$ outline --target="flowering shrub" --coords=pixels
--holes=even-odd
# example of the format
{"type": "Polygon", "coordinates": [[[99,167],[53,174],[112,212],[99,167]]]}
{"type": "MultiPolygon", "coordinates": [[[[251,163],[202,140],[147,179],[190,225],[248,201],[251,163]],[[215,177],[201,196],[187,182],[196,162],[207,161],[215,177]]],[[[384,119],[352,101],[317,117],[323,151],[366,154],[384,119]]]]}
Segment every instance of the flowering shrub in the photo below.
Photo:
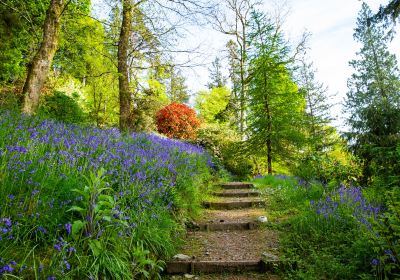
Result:
{"type": "Polygon", "coordinates": [[[199,204],[202,182],[209,179],[209,158],[200,147],[173,140],[164,139],[151,135],[134,133],[124,137],[115,129],[103,130],[91,127],[84,127],[6,113],[0,113],[0,209],[0,277],[12,274],[23,278],[35,275],[39,279],[95,279],[99,276],[106,278],[130,279],[140,271],[152,279],[156,278],[150,269],[156,274],[162,268],[155,257],[164,257],[172,254],[181,227],[174,219],[176,212],[191,211],[199,204]]]}
{"type": "Polygon", "coordinates": [[[197,119],[195,111],[187,106],[183,104],[179,104],[174,102],[158,111],[156,115],[157,128],[159,132],[165,135],[170,138],[181,139],[194,139],[196,136],[196,132],[200,125],[200,121],[197,119]]]}

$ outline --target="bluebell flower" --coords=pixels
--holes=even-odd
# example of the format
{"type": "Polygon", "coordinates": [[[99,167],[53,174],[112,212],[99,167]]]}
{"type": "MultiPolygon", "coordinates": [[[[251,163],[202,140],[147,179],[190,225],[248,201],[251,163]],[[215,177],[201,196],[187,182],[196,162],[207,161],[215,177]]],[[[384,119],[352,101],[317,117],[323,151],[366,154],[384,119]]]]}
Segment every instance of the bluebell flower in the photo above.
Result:
{"type": "Polygon", "coordinates": [[[372,258],[371,264],[372,266],[376,266],[380,264],[378,263],[380,263],[378,259],[374,258],[373,260],[372,258]]]}
{"type": "Polygon", "coordinates": [[[64,225],[65,228],[69,236],[71,234],[72,230],[72,224],[70,223],[68,223],[64,225]]]}

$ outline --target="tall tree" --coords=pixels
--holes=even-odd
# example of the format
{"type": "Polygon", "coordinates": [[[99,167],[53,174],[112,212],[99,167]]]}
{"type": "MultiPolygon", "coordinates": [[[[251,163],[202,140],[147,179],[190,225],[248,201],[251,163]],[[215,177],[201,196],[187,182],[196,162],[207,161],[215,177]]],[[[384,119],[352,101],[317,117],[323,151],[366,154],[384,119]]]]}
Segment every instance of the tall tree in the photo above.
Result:
{"type": "Polygon", "coordinates": [[[225,115],[227,106],[229,101],[229,97],[230,93],[227,87],[215,87],[207,91],[201,91],[197,94],[195,107],[199,112],[200,116],[208,123],[213,123],[217,122],[222,123],[226,121],[225,115]]]}
{"type": "Polygon", "coordinates": [[[317,81],[315,75],[316,70],[314,68],[312,63],[307,62],[307,58],[305,56],[300,59],[300,65],[298,66],[297,77],[297,82],[300,91],[304,96],[306,104],[303,129],[306,131],[309,152],[313,153],[326,151],[326,149],[333,144],[331,137],[334,130],[330,124],[332,118],[330,114],[330,110],[333,104],[329,104],[330,97],[327,93],[327,87],[323,84],[317,81]]]}
{"type": "Polygon", "coordinates": [[[380,21],[385,21],[386,25],[390,22],[395,23],[400,14],[400,0],[391,0],[386,6],[381,5],[378,12],[374,15],[373,15],[372,19],[380,21]]]}
{"type": "Polygon", "coordinates": [[[239,95],[239,130],[242,135],[244,135],[245,125],[245,118],[247,94],[248,70],[248,28],[250,21],[250,15],[255,6],[259,4],[259,1],[253,0],[225,0],[220,3],[221,8],[220,12],[214,15],[215,28],[224,34],[230,35],[235,37],[235,42],[238,47],[238,72],[240,84],[239,95]]]}
{"type": "Polygon", "coordinates": [[[167,90],[167,94],[171,102],[182,103],[187,103],[189,100],[189,94],[188,89],[186,85],[186,80],[183,76],[180,70],[175,68],[176,67],[170,67],[170,73],[169,86],[167,90]]]}
{"type": "MultiPolygon", "coordinates": [[[[147,46],[148,38],[152,38],[165,36],[177,30],[177,25],[182,24],[182,20],[187,20],[191,18],[195,18],[197,14],[205,14],[205,10],[211,9],[207,0],[202,0],[198,1],[190,0],[176,0],[172,1],[168,0],[122,0],[122,21],[118,46],[118,63],[119,85],[120,107],[120,126],[121,130],[127,130],[131,129],[130,125],[132,122],[131,118],[137,115],[134,111],[132,94],[134,94],[132,87],[130,89],[130,82],[138,84],[138,80],[132,73],[131,69],[141,69],[150,68],[150,66],[134,65],[137,61],[138,54],[140,58],[144,52],[142,50],[143,45],[147,46]],[[134,23],[137,17],[148,20],[147,32],[146,30],[139,36],[131,36],[134,23]],[[130,43],[132,44],[129,50],[130,43]]],[[[169,46],[164,48],[165,53],[177,50],[170,50],[169,46]]],[[[148,61],[149,65],[158,60],[154,58],[148,61]]],[[[159,50],[152,49],[149,53],[159,53],[159,50]]],[[[162,41],[158,38],[154,41],[162,41]]],[[[182,85],[182,81],[178,82],[182,85]]]]}
{"type": "Polygon", "coordinates": [[[227,79],[222,72],[222,67],[221,62],[219,57],[216,57],[214,61],[212,62],[212,66],[209,70],[209,75],[211,82],[208,83],[207,86],[210,90],[213,88],[221,88],[225,86],[226,86],[227,80],[227,79]]]}
{"type": "Polygon", "coordinates": [[[24,97],[23,112],[27,114],[33,114],[37,110],[39,103],[40,93],[44,84],[56,50],[57,50],[61,24],[61,16],[66,6],[63,0],[51,0],[47,12],[43,28],[43,38],[39,49],[30,64],[28,68],[27,78],[26,79],[23,90],[24,97]]]}
{"type": "Polygon", "coordinates": [[[363,184],[366,185],[371,177],[375,172],[383,174],[396,173],[392,170],[395,166],[393,157],[396,147],[399,142],[400,122],[400,75],[395,55],[390,53],[387,47],[390,37],[385,33],[385,29],[382,25],[370,20],[373,14],[367,4],[363,3],[362,8],[358,16],[356,29],[354,35],[355,40],[362,44],[362,48],[357,54],[358,58],[349,63],[355,70],[348,82],[348,90],[344,113],[349,115],[347,120],[350,130],[347,134],[353,151],[363,160],[363,184]]]}
{"type": "Polygon", "coordinates": [[[250,80],[249,85],[249,98],[248,139],[247,141],[250,152],[267,157],[267,168],[270,175],[273,171],[272,164],[274,160],[286,158],[290,156],[293,152],[302,135],[299,129],[304,109],[304,100],[292,78],[289,70],[289,66],[292,61],[289,55],[289,47],[283,38],[278,26],[275,26],[267,16],[258,12],[252,12],[252,23],[250,36],[251,40],[250,80]]]}
{"type": "Polygon", "coordinates": [[[120,119],[119,124],[122,131],[128,130],[130,126],[131,120],[132,108],[131,110],[132,102],[132,95],[130,90],[129,81],[129,67],[128,63],[129,51],[129,41],[131,37],[132,31],[132,27],[133,13],[135,7],[131,0],[123,0],[122,21],[118,45],[118,62],[119,84],[119,91],[120,113],[120,119]]]}
{"type": "Polygon", "coordinates": [[[229,72],[229,77],[231,81],[232,85],[231,96],[230,94],[229,102],[227,108],[234,117],[231,121],[233,127],[238,130],[240,126],[240,87],[241,89],[240,82],[240,61],[239,57],[240,57],[238,50],[238,46],[233,40],[229,40],[226,46],[228,50],[229,72]]]}

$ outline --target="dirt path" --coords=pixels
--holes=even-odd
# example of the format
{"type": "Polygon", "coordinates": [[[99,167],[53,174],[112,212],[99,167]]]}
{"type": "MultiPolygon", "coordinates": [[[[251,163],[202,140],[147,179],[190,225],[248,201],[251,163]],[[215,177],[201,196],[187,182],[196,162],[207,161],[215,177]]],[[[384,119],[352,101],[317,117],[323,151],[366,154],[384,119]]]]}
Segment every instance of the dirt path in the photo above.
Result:
{"type": "Polygon", "coordinates": [[[281,279],[270,272],[271,264],[275,265],[278,261],[278,236],[277,232],[267,228],[264,223],[257,221],[258,217],[266,215],[265,207],[258,203],[247,206],[241,206],[235,202],[240,201],[262,201],[251,184],[235,182],[234,183],[222,184],[218,190],[213,192],[214,196],[211,201],[204,204],[210,209],[205,210],[203,215],[194,225],[192,231],[188,231],[186,243],[180,252],[186,259],[176,258],[167,264],[167,271],[172,274],[178,274],[165,279],[202,279],[206,280],[219,279],[231,280],[270,279],[276,280],[281,279]],[[229,204],[226,210],[216,210],[212,207],[220,208],[220,203],[229,204]],[[238,207],[246,207],[247,208],[235,209],[238,207]]]}

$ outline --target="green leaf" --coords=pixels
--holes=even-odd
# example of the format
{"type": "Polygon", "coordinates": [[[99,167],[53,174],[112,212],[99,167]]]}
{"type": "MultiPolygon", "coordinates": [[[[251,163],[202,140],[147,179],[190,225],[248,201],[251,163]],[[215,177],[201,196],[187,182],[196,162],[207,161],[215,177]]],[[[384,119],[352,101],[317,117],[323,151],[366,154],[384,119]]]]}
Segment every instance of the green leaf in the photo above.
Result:
{"type": "Polygon", "coordinates": [[[111,216],[103,216],[102,219],[109,222],[112,220],[111,216]]]}
{"type": "Polygon", "coordinates": [[[82,208],[77,206],[72,206],[71,208],[67,210],[67,212],[72,211],[74,211],[82,213],[86,210],[82,208]]]}
{"type": "Polygon", "coordinates": [[[100,201],[96,204],[100,206],[106,206],[108,208],[113,208],[113,205],[115,205],[107,201],[100,201]]]}
{"type": "Polygon", "coordinates": [[[114,204],[114,200],[112,196],[106,195],[99,195],[98,200],[104,201],[108,201],[109,203],[114,204]]]}
{"type": "Polygon", "coordinates": [[[101,242],[98,240],[89,240],[89,246],[94,256],[97,257],[101,254],[102,250],[103,250],[101,242]]]}
{"type": "Polygon", "coordinates": [[[80,233],[83,227],[85,226],[86,222],[82,222],[81,220],[77,220],[73,222],[72,227],[72,235],[74,236],[80,233]]]}

